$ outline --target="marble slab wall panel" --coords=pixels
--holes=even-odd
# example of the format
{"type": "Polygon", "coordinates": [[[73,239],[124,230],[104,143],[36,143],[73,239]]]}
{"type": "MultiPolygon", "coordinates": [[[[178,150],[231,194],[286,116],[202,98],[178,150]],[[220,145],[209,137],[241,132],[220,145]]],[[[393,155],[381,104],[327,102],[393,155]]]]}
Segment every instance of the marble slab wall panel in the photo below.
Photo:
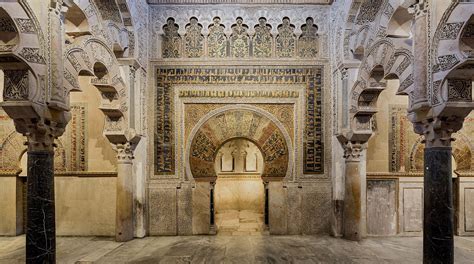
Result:
{"type": "Polygon", "coordinates": [[[395,179],[391,180],[385,180],[369,179],[367,182],[367,231],[369,235],[378,235],[382,236],[397,235],[397,182],[395,179]]]}
{"type": "Polygon", "coordinates": [[[287,226],[287,216],[288,210],[287,195],[287,188],[284,188],[282,182],[269,182],[268,186],[269,192],[269,228],[270,234],[278,235],[282,235],[287,234],[288,230],[287,226]]]}
{"type": "Polygon", "coordinates": [[[288,196],[288,234],[295,235],[301,234],[302,224],[302,194],[302,188],[299,188],[299,186],[294,184],[289,184],[287,188],[288,196]]]}
{"type": "Polygon", "coordinates": [[[302,195],[302,205],[301,234],[328,234],[330,230],[330,218],[332,210],[331,201],[331,187],[329,182],[325,183],[320,183],[317,185],[312,185],[308,184],[302,186],[301,197],[302,195]]]}
{"type": "Polygon", "coordinates": [[[399,189],[399,233],[406,235],[421,235],[422,230],[423,226],[423,178],[414,178],[408,179],[404,178],[400,178],[399,189]]]}
{"type": "Polygon", "coordinates": [[[149,229],[150,235],[177,235],[177,194],[176,187],[170,187],[168,188],[149,188],[149,195],[150,198],[149,203],[149,214],[150,218],[149,225],[149,229]]]}
{"type": "Polygon", "coordinates": [[[193,217],[192,222],[193,230],[193,234],[197,235],[200,234],[209,234],[210,230],[210,187],[211,187],[209,182],[196,182],[195,187],[192,191],[192,213],[193,217]]]}
{"type": "Polygon", "coordinates": [[[192,203],[192,187],[190,183],[183,183],[177,191],[178,195],[178,209],[177,207],[178,213],[177,217],[178,227],[178,235],[192,235],[193,232],[192,227],[192,216],[193,212],[192,203]]]}
{"type": "Polygon", "coordinates": [[[458,197],[454,200],[458,204],[454,207],[458,210],[454,213],[457,217],[456,233],[461,236],[470,236],[474,235],[474,177],[460,177],[456,179],[458,187],[458,197]]]}

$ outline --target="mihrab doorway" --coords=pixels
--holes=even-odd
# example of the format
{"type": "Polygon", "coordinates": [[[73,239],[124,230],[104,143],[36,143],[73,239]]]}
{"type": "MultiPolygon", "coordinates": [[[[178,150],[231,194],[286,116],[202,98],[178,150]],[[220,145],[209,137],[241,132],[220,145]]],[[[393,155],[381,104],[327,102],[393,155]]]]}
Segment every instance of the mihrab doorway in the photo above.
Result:
{"type": "Polygon", "coordinates": [[[229,141],[222,145],[217,154],[215,164],[217,178],[214,190],[215,194],[215,221],[218,235],[259,235],[264,234],[266,229],[265,216],[265,207],[266,203],[265,194],[265,188],[261,177],[263,170],[264,163],[263,156],[259,148],[252,142],[246,139],[238,138],[229,141]]]}

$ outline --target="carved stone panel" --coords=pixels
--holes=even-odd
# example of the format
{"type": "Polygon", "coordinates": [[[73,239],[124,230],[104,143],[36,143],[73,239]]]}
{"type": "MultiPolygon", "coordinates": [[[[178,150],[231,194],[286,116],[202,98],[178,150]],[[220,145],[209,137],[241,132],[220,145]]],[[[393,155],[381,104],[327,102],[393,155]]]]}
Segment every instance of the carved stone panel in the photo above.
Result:
{"type": "Polygon", "coordinates": [[[255,28],[255,34],[253,38],[253,56],[256,57],[271,57],[272,55],[272,44],[273,38],[271,34],[271,27],[270,25],[265,22],[267,22],[265,18],[261,18],[259,19],[259,23],[255,28]]]}
{"type": "Polygon", "coordinates": [[[201,32],[202,30],[202,25],[198,23],[198,19],[194,17],[190,19],[190,23],[186,27],[186,32],[184,40],[185,40],[185,51],[186,57],[193,58],[199,57],[203,56],[204,50],[204,37],[201,32]]]}
{"type": "Polygon", "coordinates": [[[296,35],[294,34],[295,26],[291,24],[289,18],[283,18],[282,23],[278,27],[278,34],[276,38],[276,54],[278,57],[285,58],[293,57],[295,55],[296,47],[296,35]]]}
{"type": "Polygon", "coordinates": [[[236,24],[232,25],[232,34],[230,38],[231,48],[231,55],[234,57],[240,58],[249,57],[249,37],[247,32],[248,28],[248,26],[244,24],[243,23],[243,19],[239,17],[236,21],[236,24]]]}
{"type": "Polygon", "coordinates": [[[226,56],[227,54],[226,48],[227,46],[227,38],[224,32],[224,25],[220,24],[220,18],[216,17],[213,19],[213,23],[210,27],[209,25],[208,46],[208,56],[214,58],[221,58],[226,56]]]}
{"type": "Polygon", "coordinates": [[[163,58],[176,58],[180,57],[181,43],[181,38],[179,34],[178,33],[178,26],[173,18],[168,18],[167,23],[163,28],[164,33],[163,37],[162,48],[162,54],[163,58]]]}
{"type": "Polygon", "coordinates": [[[316,57],[319,52],[319,38],[317,33],[318,27],[313,24],[313,18],[308,18],[305,25],[302,26],[302,33],[299,39],[298,46],[299,52],[299,56],[304,58],[305,57],[316,57]]]}
{"type": "Polygon", "coordinates": [[[28,100],[29,85],[29,77],[28,70],[4,70],[4,85],[3,96],[4,100],[14,101],[19,100],[28,100]]]}

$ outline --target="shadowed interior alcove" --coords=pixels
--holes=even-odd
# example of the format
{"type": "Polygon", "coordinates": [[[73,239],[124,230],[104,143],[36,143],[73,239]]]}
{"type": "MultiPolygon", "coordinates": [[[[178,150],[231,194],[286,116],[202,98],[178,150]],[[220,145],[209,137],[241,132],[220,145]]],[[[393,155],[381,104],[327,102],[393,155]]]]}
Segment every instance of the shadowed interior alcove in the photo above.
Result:
{"type": "Polygon", "coordinates": [[[263,156],[259,148],[252,142],[243,138],[237,138],[228,141],[220,147],[217,153],[215,161],[215,168],[217,176],[216,184],[214,188],[215,196],[215,209],[217,232],[218,234],[229,235],[258,234],[263,230],[264,224],[265,190],[261,177],[263,170],[263,156]]]}

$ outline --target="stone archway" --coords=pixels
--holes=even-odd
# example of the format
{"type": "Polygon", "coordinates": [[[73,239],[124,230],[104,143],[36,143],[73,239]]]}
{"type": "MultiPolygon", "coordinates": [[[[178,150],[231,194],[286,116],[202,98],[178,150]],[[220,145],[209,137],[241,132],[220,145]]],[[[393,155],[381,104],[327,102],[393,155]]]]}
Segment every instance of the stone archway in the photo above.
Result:
{"type": "Polygon", "coordinates": [[[280,194],[281,182],[291,176],[293,164],[293,149],[289,134],[278,119],[269,113],[255,106],[235,104],[225,106],[210,112],[199,121],[191,132],[187,140],[185,156],[186,168],[186,177],[195,183],[192,200],[193,214],[192,226],[193,234],[215,234],[214,201],[214,187],[217,177],[215,170],[214,163],[219,148],[228,141],[237,138],[244,138],[254,143],[262,153],[264,168],[261,176],[266,186],[265,192],[268,198],[267,205],[269,218],[268,225],[270,234],[282,232],[276,229],[273,233],[272,225],[281,217],[287,217],[280,209],[271,198],[273,194],[276,200],[280,194]]]}
{"type": "Polygon", "coordinates": [[[253,142],[261,149],[265,164],[262,178],[284,179],[291,172],[291,139],[281,123],[274,117],[270,114],[256,107],[241,105],[236,106],[224,107],[216,110],[203,117],[193,130],[188,140],[187,149],[187,178],[192,178],[195,180],[206,178],[211,182],[216,177],[214,166],[214,162],[217,151],[222,144],[233,138],[244,138],[253,142]]]}

